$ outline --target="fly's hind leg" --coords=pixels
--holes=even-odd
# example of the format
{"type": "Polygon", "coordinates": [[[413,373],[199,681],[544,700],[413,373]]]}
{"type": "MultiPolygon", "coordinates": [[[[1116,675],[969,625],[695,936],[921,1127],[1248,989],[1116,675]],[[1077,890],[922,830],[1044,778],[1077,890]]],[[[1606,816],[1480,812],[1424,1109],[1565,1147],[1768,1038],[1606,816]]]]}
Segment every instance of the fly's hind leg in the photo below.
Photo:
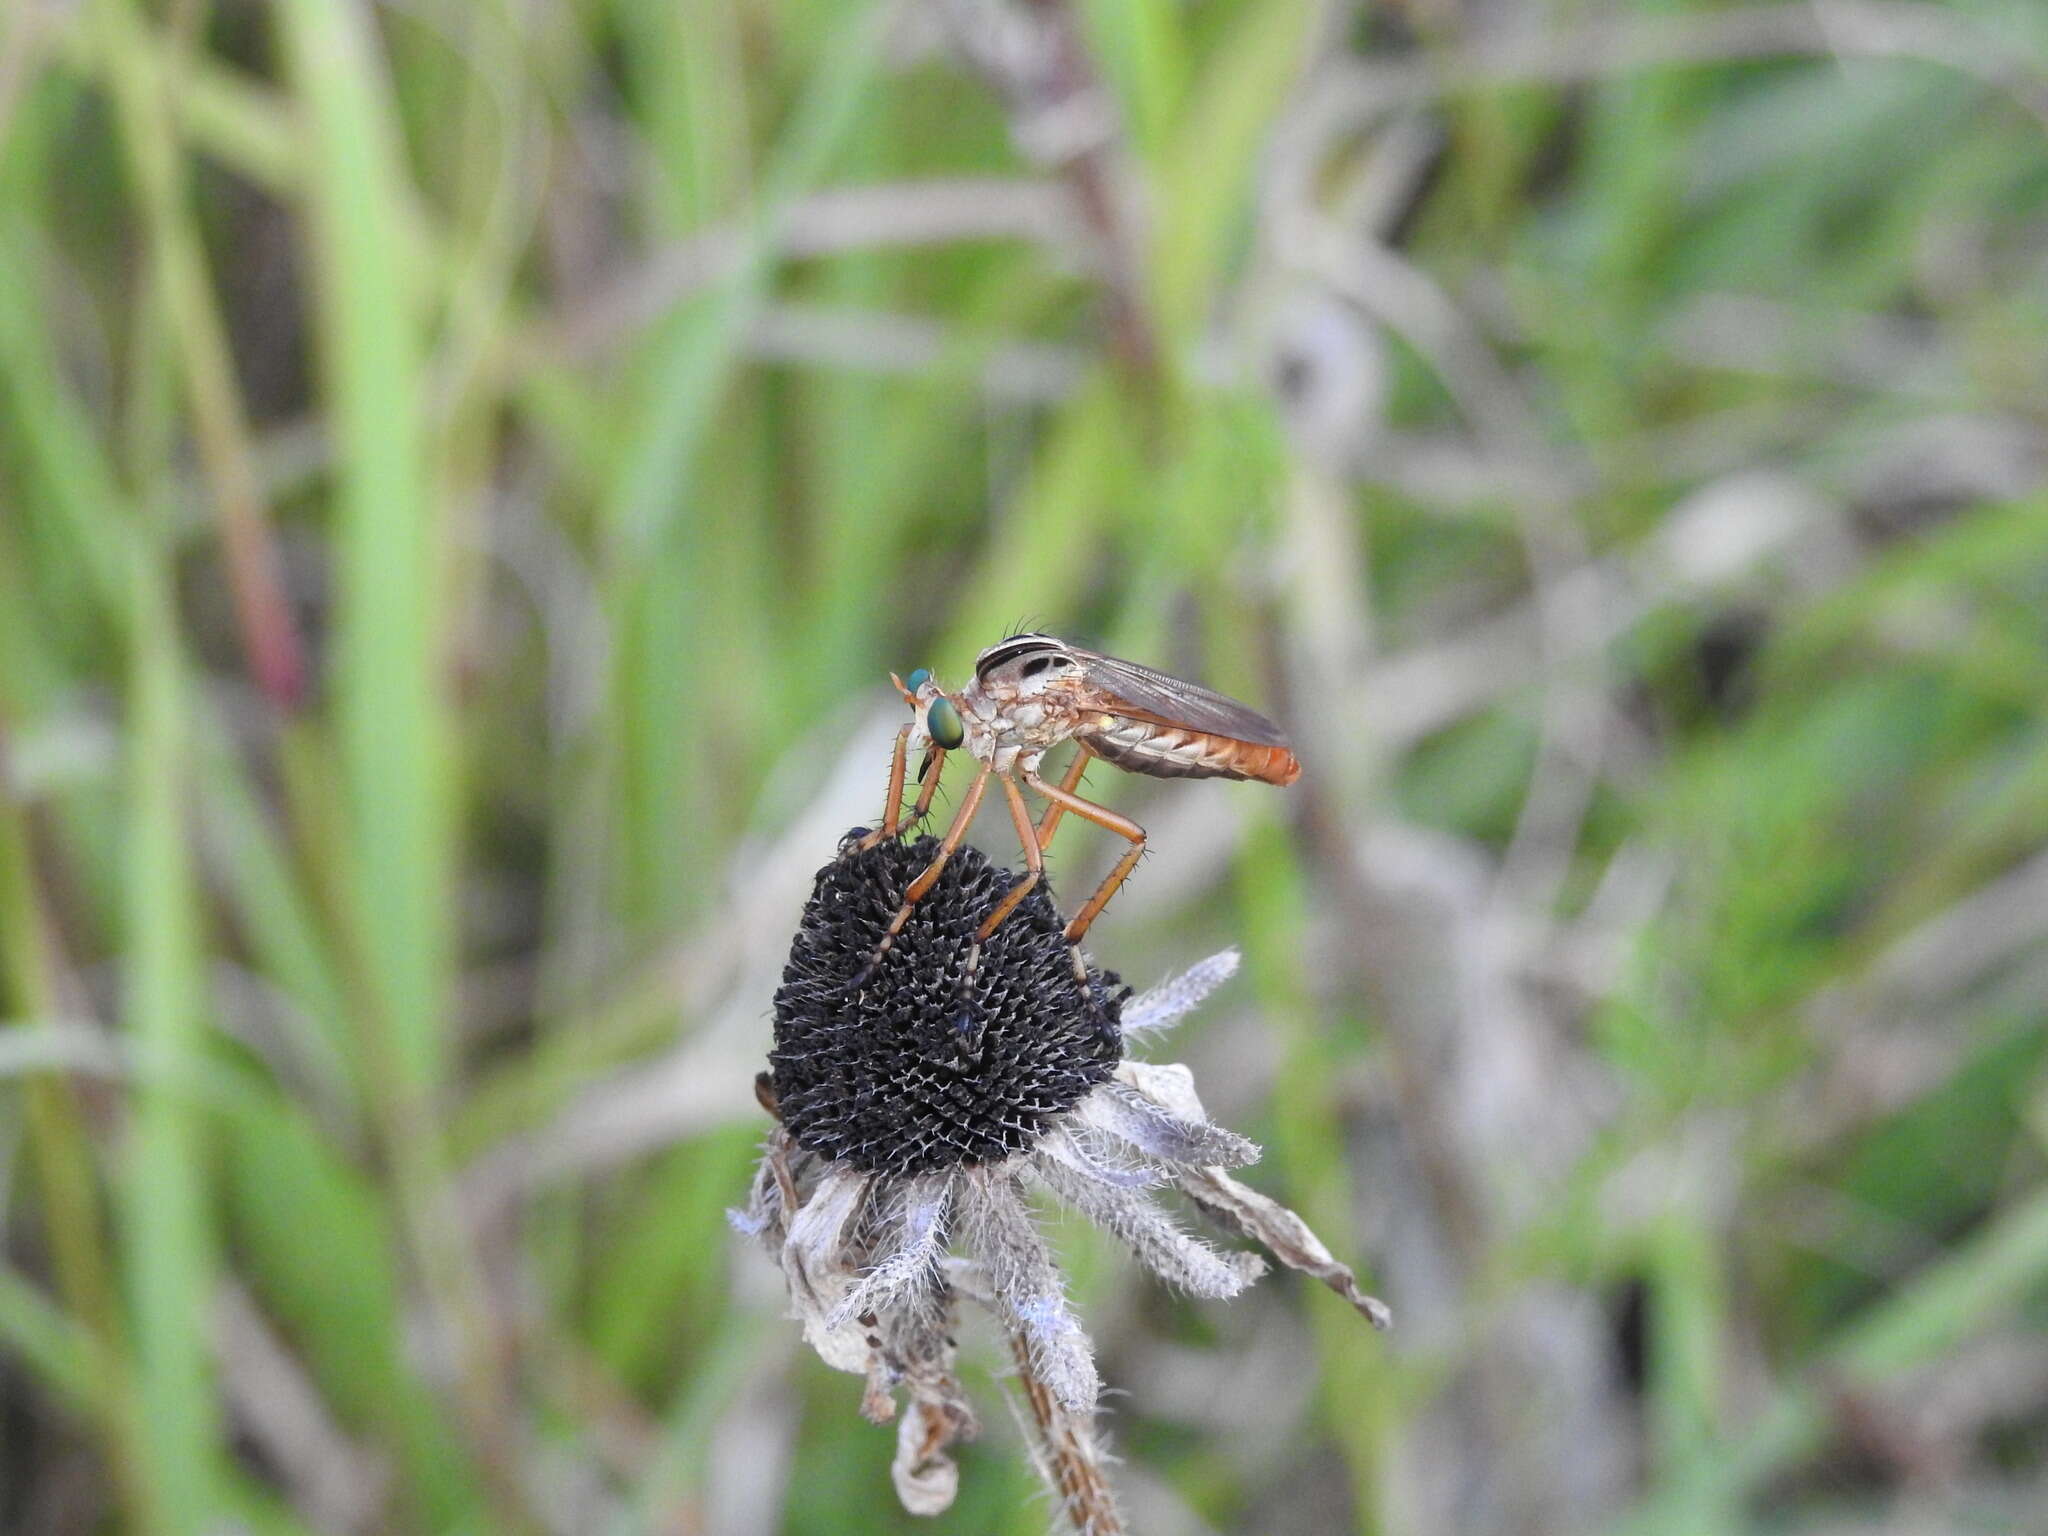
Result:
{"type": "MultiPolygon", "coordinates": [[[[1035,772],[1025,772],[1025,783],[1059,809],[1070,811],[1095,824],[1125,837],[1132,845],[1077,914],[1067,925],[1063,935],[1069,944],[1076,977],[1092,1003],[1093,993],[1080,945],[1081,938],[1143,856],[1146,844],[1145,830],[1130,819],[1084,799],[1067,788],[1046,783],[1035,772]]],[[[1070,766],[1068,777],[1076,780],[1079,774],[1070,766]]]]}
{"type": "Polygon", "coordinates": [[[908,923],[916,905],[936,884],[946,864],[963,839],[984,795],[992,769],[984,764],[969,787],[933,859],[912,881],[906,889],[901,905],[892,918],[875,950],[861,970],[845,986],[845,991],[857,991],[870,980],[897,937],[908,923]]]}
{"type": "MultiPolygon", "coordinates": [[[[1074,795],[1093,755],[1084,743],[1077,740],[1075,744],[1076,750],[1059,785],[1069,796],[1074,795]]],[[[1057,800],[1050,800],[1047,808],[1036,827],[1036,840],[1041,851],[1049,847],[1060,821],[1068,807],[1057,800]]]]}
{"type": "Polygon", "coordinates": [[[1069,944],[1078,944],[1089,927],[1134,868],[1145,851],[1146,835],[1142,827],[1130,819],[1084,799],[1064,788],[1047,783],[1034,772],[1026,771],[1025,780],[1035,791],[1061,808],[1127,838],[1131,846],[1109,875],[1066,927],[1065,936],[1069,944]]]}

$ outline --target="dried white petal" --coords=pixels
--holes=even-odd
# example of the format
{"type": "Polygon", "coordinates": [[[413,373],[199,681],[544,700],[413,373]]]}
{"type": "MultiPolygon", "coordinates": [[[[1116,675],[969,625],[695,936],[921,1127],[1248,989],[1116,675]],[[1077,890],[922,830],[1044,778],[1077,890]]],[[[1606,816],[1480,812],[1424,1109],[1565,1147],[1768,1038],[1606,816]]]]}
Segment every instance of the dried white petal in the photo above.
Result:
{"type": "Polygon", "coordinates": [[[945,1452],[953,1437],[946,1413],[937,1405],[914,1399],[899,1425],[897,1452],[891,1467],[892,1478],[901,1505],[911,1515],[932,1516],[943,1512],[953,1504],[958,1488],[958,1467],[945,1452]]]}
{"type": "Polygon", "coordinates": [[[996,1306],[996,1297],[986,1266],[980,1261],[949,1254],[941,1261],[941,1270],[947,1284],[960,1295],[992,1311],[996,1306]]]}
{"type": "Polygon", "coordinates": [[[1095,1183],[1054,1162],[1034,1158],[1033,1169],[1053,1193],[1130,1248],[1137,1258],[1161,1278],[1198,1296],[1218,1299],[1236,1295],[1265,1272],[1265,1264],[1255,1253],[1223,1253],[1182,1229],[1162,1207],[1142,1194],[1129,1189],[1095,1183]]]}
{"type": "Polygon", "coordinates": [[[1190,1012],[1235,973],[1241,961],[1238,950],[1227,949],[1199,962],[1178,976],[1171,977],[1126,1003],[1121,1012],[1122,1029],[1126,1037],[1169,1028],[1190,1012]]]}
{"type": "Polygon", "coordinates": [[[900,1210],[884,1229],[891,1243],[835,1304],[828,1320],[835,1327],[847,1325],[866,1312],[880,1308],[901,1291],[915,1284],[932,1282],[945,1246],[953,1176],[950,1170],[903,1180],[900,1210]]]}
{"type": "Polygon", "coordinates": [[[871,1347],[862,1328],[833,1324],[830,1313],[853,1280],[858,1259],[848,1252],[847,1239],[871,1183],[867,1175],[835,1166],[830,1167],[789,1225],[780,1257],[807,1341],[834,1368],[862,1374],[868,1371],[871,1347]]]}
{"type": "MultiPolygon", "coordinates": [[[[1377,1329],[1391,1327],[1391,1312],[1384,1302],[1364,1292],[1351,1269],[1338,1261],[1298,1214],[1225,1174],[1217,1165],[1176,1169],[1177,1182],[1197,1203],[1229,1227],[1258,1242],[1289,1267],[1319,1279],[1350,1301],[1377,1329]]],[[[1126,1060],[1118,1066],[1116,1077],[1152,1101],[1185,1118],[1206,1120],[1206,1113],[1195,1090],[1192,1073],[1182,1064],[1150,1064],[1126,1060]]]]}
{"type": "MultiPolygon", "coordinates": [[[[1256,1161],[1260,1150],[1249,1140],[1200,1119],[1181,1118],[1156,1099],[1125,1082],[1112,1081],[1099,1085],[1077,1104],[1074,1113],[1087,1122],[1124,1139],[1143,1152],[1175,1164],[1236,1166],[1256,1161]]],[[[1120,1077],[1126,1068],[1139,1064],[1125,1063],[1118,1069],[1120,1077]]]]}
{"type": "Polygon", "coordinates": [[[1126,1059],[1114,1070],[1116,1078],[1183,1119],[1206,1123],[1209,1117],[1195,1090],[1193,1075],[1189,1068],[1179,1063],[1145,1063],[1126,1059]]]}
{"type": "Polygon", "coordinates": [[[1128,1143],[1116,1142],[1126,1155],[1120,1158],[1110,1151],[1111,1138],[1079,1121],[1071,1121],[1048,1132],[1033,1150],[1033,1157],[1053,1160],[1096,1183],[1131,1189],[1156,1188],[1171,1181],[1168,1172],[1156,1162],[1132,1161],[1128,1143]]]}
{"type": "Polygon", "coordinates": [[[961,1216],[967,1239],[981,1260],[998,1309],[1011,1319],[1028,1344],[1036,1374],[1066,1407],[1081,1412],[1092,1411],[1101,1387],[1088,1339],[1068,1306],[1062,1277],[1026,1209],[1015,1176],[1003,1169],[977,1168],[968,1172],[961,1202],[961,1216]]]}
{"type": "Polygon", "coordinates": [[[732,1228],[745,1235],[760,1238],[775,1255],[783,1239],[782,1225],[784,1218],[782,1184],[785,1177],[788,1140],[785,1132],[778,1126],[770,1135],[750,1188],[748,1203],[744,1209],[727,1209],[727,1218],[732,1228]]]}

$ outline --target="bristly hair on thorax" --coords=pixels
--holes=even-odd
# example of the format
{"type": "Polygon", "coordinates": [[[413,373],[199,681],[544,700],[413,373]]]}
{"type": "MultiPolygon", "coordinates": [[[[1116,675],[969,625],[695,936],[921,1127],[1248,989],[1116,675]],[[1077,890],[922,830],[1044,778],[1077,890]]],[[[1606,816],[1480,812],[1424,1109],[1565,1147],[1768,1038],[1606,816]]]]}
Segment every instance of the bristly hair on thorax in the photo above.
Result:
{"type": "Polygon", "coordinates": [[[1072,660],[1066,644],[1049,634],[1032,631],[1021,631],[1007,636],[980,653],[975,664],[975,678],[985,681],[994,670],[1009,662],[1041,653],[1052,659],[1072,660]]]}

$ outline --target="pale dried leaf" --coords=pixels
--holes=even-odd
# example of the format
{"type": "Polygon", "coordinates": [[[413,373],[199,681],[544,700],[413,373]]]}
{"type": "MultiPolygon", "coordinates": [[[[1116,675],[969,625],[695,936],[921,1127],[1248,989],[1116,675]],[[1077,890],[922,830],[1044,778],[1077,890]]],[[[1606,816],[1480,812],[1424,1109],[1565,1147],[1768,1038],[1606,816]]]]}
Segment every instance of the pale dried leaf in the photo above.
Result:
{"type": "Polygon", "coordinates": [[[1318,1279],[1349,1301],[1377,1330],[1391,1327],[1391,1311],[1384,1302],[1364,1292],[1351,1269],[1337,1260],[1298,1214],[1213,1167],[1188,1171],[1180,1180],[1181,1187],[1203,1208],[1229,1226],[1264,1246],[1285,1265],[1318,1279]]]}
{"type": "Polygon", "coordinates": [[[835,1326],[830,1319],[835,1306],[854,1279],[855,1264],[846,1247],[846,1235],[859,1213],[870,1183],[866,1175],[832,1166],[790,1222],[780,1257],[807,1341],[832,1367],[864,1375],[868,1371],[870,1351],[864,1331],[857,1326],[835,1326]]]}

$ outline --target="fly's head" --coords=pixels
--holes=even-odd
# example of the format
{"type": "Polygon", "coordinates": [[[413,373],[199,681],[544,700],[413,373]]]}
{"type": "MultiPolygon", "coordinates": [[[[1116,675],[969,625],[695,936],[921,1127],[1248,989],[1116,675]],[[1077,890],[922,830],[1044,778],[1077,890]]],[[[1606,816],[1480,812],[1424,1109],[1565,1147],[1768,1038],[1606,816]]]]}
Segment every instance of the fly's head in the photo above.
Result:
{"type": "Polygon", "coordinates": [[[942,690],[929,669],[918,668],[906,680],[891,674],[891,678],[911,709],[913,717],[908,746],[911,750],[924,749],[923,763],[918,776],[921,782],[935,764],[940,750],[953,750],[965,745],[966,729],[959,703],[942,690]]]}

